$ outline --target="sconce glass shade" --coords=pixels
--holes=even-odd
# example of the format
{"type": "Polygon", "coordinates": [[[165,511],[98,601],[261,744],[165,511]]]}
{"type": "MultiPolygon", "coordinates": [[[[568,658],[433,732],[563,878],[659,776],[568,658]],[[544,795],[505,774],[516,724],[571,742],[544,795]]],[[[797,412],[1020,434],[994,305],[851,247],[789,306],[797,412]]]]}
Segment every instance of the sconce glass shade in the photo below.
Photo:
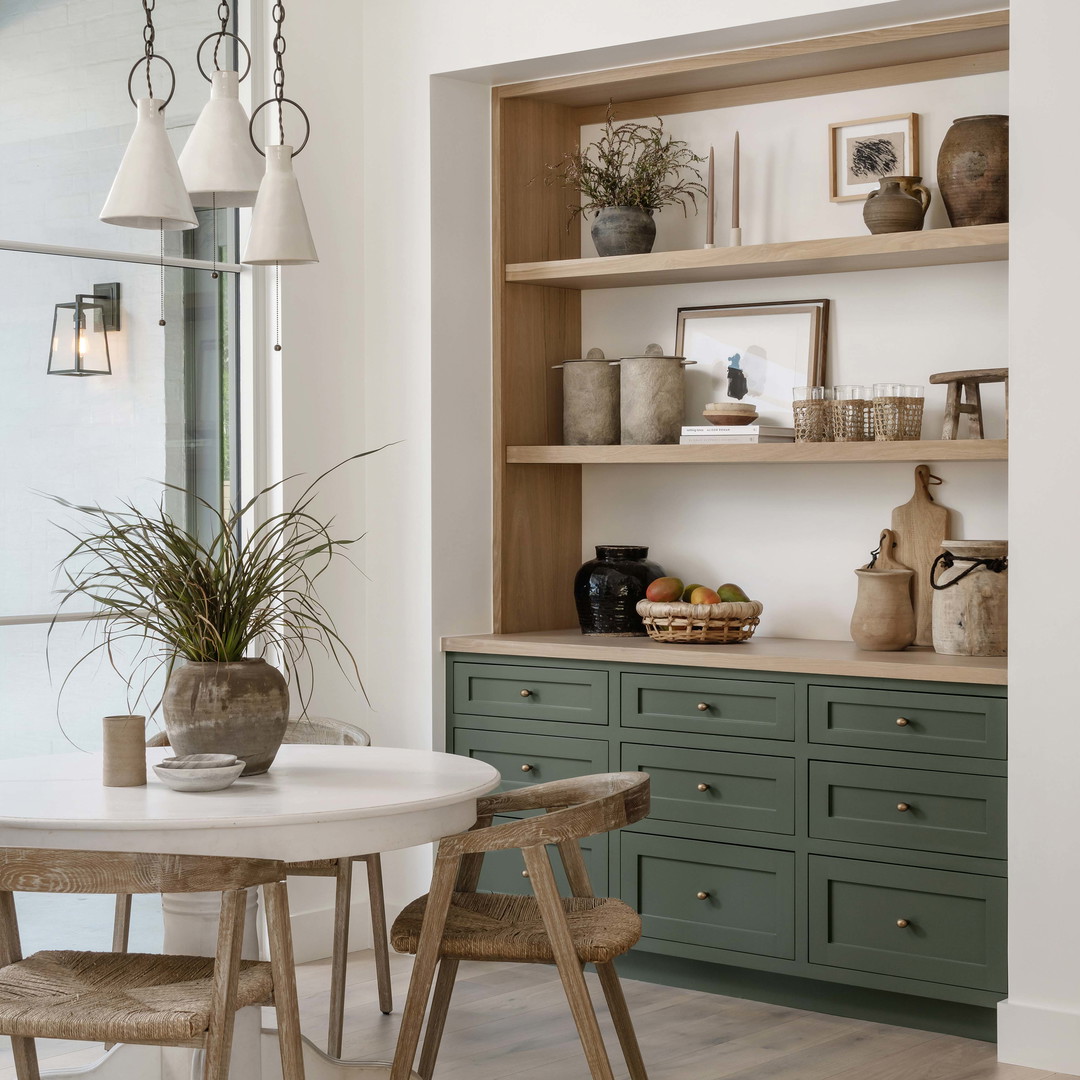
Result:
{"type": "Polygon", "coordinates": [[[247,245],[242,262],[255,265],[293,265],[319,262],[298,184],[292,166],[293,147],[286,145],[266,146],[266,168],[254,207],[247,245]]]}
{"type": "Polygon", "coordinates": [[[239,75],[236,71],[216,70],[212,74],[210,99],[204,107],[178,160],[179,168],[192,203],[197,207],[249,207],[254,205],[263,173],[263,161],[249,139],[249,119],[239,99],[239,75]]]}
{"type": "Polygon", "coordinates": [[[112,374],[106,325],[107,303],[92,295],[79,294],[74,302],[55,305],[53,329],[47,373],[53,375],[84,376],[112,374]]]}
{"type": "Polygon", "coordinates": [[[198,222],[164,126],[163,101],[155,98],[140,98],[137,102],[137,122],[100,216],[101,221],[111,224],[144,229],[184,230],[197,227],[198,222]]]}

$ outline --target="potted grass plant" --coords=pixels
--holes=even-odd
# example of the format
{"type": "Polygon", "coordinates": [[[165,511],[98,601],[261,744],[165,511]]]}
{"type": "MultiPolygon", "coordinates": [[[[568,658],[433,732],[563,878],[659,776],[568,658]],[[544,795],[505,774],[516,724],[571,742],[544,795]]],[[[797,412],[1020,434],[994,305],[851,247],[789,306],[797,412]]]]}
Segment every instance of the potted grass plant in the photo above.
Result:
{"type": "Polygon", "coordinates": [[[246,529],[247,520],[287,479],[266,487],[237,509],[224,512],[196,497],[203,529],[184,525],[167,512],[165,493],[152,513],[125,502],[116,510],[49,497],[81,518],[85,528],[65,527],[76,542],[59,564],[65,586],[57,615],[71,602],[92,603],[100,629],[99,640],[71,669],[103,651],[116,669],[120,643],[134,641],[140,651],[135,670],[124,678],[137,703],[145,700],[153,675],[164,667],[168,677],[161,704],[167,734],[176,754],[229,753],[246,762],[243,776],[265,772],[273,761],[289,723],[290,683],[296,684],[303,714],[311,698],[313,668],[309,651],[315,646],[332,656],[346,674],[360,682],[358,665],[316,592],[319,579],[360,537],[338,538],[311,510],[320,482],[341,466],[375,451],[350,457],[312,480],[292,504],[246,529]],[[275,657],[281,669],[266,661],[268,653],[275,657]]]}
{"type": "Polygon", "coordinates": [[[697,211],[696,196],[708,194],[696,165],[706,160],[692,152],[688,144],[666,133],[660,117],[655,125],[635,122],[616,123],[613,106],[609,104],[603,131],[596,141],[565,154],[559,162],[548,165],[548,182],[561,183],[580,193],[582,200],[568,205],[570,226],[579,214],[596,214],[590,233],[600,256],[651,252],[656,232],[653,214],[668,205],[680,205],[685,216],[688,200],[697,211]]]}

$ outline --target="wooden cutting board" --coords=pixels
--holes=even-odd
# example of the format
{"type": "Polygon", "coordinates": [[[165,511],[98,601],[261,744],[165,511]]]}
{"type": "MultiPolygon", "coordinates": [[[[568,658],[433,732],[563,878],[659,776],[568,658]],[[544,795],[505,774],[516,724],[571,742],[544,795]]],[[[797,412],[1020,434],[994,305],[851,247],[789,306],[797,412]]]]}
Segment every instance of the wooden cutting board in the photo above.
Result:
{"type": "Polygon", "coordinates": [[[897,540],[896,533],[890,529],[881,530],[879,541],[879,553],[875,564],[876,568],[885,570],[910,569],[907,565],[899,561],[896,557],[896,548],[897,540]]]}
{"type": "Polygon", "coordinates": [[[895,508],[892,513],[892,529],[896,537],[892,557],[914,571],[913,595],[916,623],[916,645],[932,645],[932,624],[931,609],[933,593],[930,584],[930,568],[951,528],[949,509],[935,502],[930,492],[930,485],[942,483],[941,479],[931,474],[929,466],[921,464],[915,468],[915,490],[912,498],[906,503],[895,508]]]}

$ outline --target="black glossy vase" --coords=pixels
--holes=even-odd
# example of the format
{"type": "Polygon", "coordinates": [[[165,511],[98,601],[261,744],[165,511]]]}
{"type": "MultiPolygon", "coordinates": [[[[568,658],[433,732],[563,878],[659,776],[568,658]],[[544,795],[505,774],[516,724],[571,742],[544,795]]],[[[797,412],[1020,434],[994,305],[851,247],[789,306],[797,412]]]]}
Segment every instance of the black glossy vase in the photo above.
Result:
{"type": "Polygon", "coordinates": [[[663,568],[647,559],[648,547],[603,545],[595,548],[596,558],[585,563],[575,575],[574,594],[579,621],[584,634],[620,637],[645,636],[646,632],[642,621],[635,609],[639,600],[644,599],[647,586],[654,580],[665,575],[663,568]]]}

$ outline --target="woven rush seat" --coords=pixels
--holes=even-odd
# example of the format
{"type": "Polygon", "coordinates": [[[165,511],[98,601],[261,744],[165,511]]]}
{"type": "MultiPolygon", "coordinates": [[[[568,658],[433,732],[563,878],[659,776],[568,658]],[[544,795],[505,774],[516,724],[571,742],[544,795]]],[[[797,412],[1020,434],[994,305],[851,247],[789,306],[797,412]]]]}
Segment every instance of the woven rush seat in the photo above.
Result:
{"type": "MultiPolygon", "coordinates": [[[[510,962],[554,963],[554,953],[535,897],[485,893],[454,893],[443,934],[440,955],[446,958],[460,960],[496,960],[510,962]]],[[[641,937],[641,919],[634,910],[618,899],[586,897],[561,897],[575,951],[582,962],[604,963],[629,950],[641,937]]],[[[399,952],[416,953],[427,902],[425,895],[409,904],[394,923],[390,934],[393,947],[399,952]]]]}
{"type": "MultiPolygon", "coordinates": [[[[211,957],[71,951],[43,951],[0,969],[0,1030],[15,1036],[115,1042],[184,1043],[204,1036],[209,1026],[215,960],[211,957]]],[[[274,995],[270,963],[241,961],[235,1007],[269,1003],[274,995]]]]}

